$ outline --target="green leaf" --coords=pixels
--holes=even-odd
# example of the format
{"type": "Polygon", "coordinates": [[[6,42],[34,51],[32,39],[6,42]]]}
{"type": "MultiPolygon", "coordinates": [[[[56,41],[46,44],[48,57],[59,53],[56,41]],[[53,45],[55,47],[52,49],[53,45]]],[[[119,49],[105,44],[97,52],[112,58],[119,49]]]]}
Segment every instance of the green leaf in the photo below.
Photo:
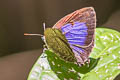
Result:
{"type": "Polygon", "coordinates": [[[33,67],[28,77],[28,80],[79,80],[81,77],[81,80],[113,80],[120,72],[120,33],[116,31],[109,29],[102,28],[98,28],[96,29],[95,46],[90,56],[90,60],[91,60],[89,65],[87,64],[81,67],[78,66],[78,65],[68,62],[66,62],[59,58],[59,57],[49,50],[44,51],[33,67]]]}
{"type": "Polygon", "coordinates": [[[95,59],[100,58],[100,60],[98,62],[96,67],[86,74],[84,76],[82,79],[83,80],[89,80],[87,79],[92,80],[113,80],[120,72],[120,33],[116,31],[110,29],[98,28],[96,31],[95,45],[94,49],[91,54],[90,57],[95,58],[95,59]]]}

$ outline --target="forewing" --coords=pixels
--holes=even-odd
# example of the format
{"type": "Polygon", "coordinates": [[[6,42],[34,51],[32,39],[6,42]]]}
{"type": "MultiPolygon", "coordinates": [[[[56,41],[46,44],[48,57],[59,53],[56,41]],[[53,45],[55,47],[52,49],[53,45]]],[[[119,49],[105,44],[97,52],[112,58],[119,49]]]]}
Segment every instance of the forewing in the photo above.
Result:
{"type": "Polygon", "coordinates": [[[70,14],[69,14],[57,22],[53,27],[54,28],[61,29],[67,25],[66,29],[65,29],[61,32],[65,33],[65,35],[68,41],[71,46],[71,49],[72,47],[74,53],[75,53],[76,58],[78,58],[78,62],[79,62],[83,64],[84,62],[88,60],[88,57],[90,53],[91,52],[94,45],[94,36],[96,25],[96,14],[93,7],[85,7],[87,8],[83,8],[74,12],[70,14]],[[70,36],[72,37],[69,37],[73,39],[71,43],[70,40],[69,41],[68,36],[70,36]],[[78,32],[75,32],[74,28],[73,30],[74,27],[79,28],[75,30],[78,30],[78,32]],[[79,25],[75,25],[76,21],[79,25]],[[83,29],[86,32],[82,32],[83,29]],[[77,38],[79,39],[75,39],[75,37],[77,38]],[[71,35],[70,33],[72,33],[72,36],[71,35]],[[74,26],[69,26],[72,25],[74,26]],[[81,37],[83,38],[78,38],[81,37]],[[82,62],[81,60],[82,58],[82,62]],[[81,24],[83,25],[80,25],[81,24]],[[77,45],[79,46],[76,46],[77,45]]]}

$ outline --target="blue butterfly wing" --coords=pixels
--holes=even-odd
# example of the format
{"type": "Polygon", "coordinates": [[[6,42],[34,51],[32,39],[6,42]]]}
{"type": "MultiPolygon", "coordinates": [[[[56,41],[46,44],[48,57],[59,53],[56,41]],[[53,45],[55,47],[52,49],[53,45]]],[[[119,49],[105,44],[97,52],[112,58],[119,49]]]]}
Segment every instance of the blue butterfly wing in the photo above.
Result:
{"type": "Polygon", "coordinates": [[[66,40],[67,38],[69,45],[70,43],[70,46],[75,54],[76,57],[78,62],[80,62],[80,64],[84,63],[85,58],[87,61],[87,57],[88,57],[86,52],[85,51],[82,47],[83,46],[86,45],[85,41],[87,40],[88,32],[87,33],[88,28],[85,23],[81,22],[74,22],[74,24],[69,23],[69,24],[64,25],[61,29],[63,33],[64,35],[65,33],[66,40]],[[80,45],[81,47],[78,47],[74,45],[80,45]]]}
{"type": "MultiPolygon", "coordinates": [[[[87,32],[87,26],[85,25],[85,23],[80,23],[80,22],[74,22],[74,25],[71,24],[71,25],[67,26],[65,25],[65,26],[63,26],[61,29],[63,33],[65,33],[65,36],[68,41],[72,45],[73,44],[81,45],[82,46],[82,45],[85,45],[85,42],[88,34],[88,32],[87,32]],[[68,27],[70,27],[70,29],[68,27]]],[[[70,24],[70,23],[69,23],[70,24]]]]}
{"type": "Polygon", "coordinates": [[[96,25],[96,14],[93,8],[91,7],[86,7],[88,8],[84,8],[76,11],[66,16],[59,21],[57,21],[59,22],[52,27],[56,28],[61,29],[62,32],[65,36],[68,41],[68,42],[70,45],[70,46],[74,53],[77,60],[78,64],[81,64],[79,65],[86,63],[84,62],[89,61],[89,58],[88,57],[91,52],[94,45],[94,36],[96,25]]]}

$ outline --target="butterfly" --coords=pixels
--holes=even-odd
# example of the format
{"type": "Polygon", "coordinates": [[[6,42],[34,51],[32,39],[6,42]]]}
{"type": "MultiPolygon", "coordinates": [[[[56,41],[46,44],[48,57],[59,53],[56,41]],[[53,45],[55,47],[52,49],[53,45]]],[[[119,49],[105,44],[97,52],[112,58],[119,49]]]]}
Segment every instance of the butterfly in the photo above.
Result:
{"type": "Polygon", "coordinates": [[[67,15],[61,19],[51,28],[47,28],[44,32],[45,39],[47,44],[48,48],[52,50],[59,56],[66,61],[72,62],[76,62],[75,61],[80,65],[85,64],[85,62],[89,62],[89,56],[94,46],[94,37],[96,25],[96,15],[95,11],[93,7],[86,7],[75,11],[74,12],[67,15]]]}
{"type": "Polygon", "coordinates": [[[90,63],[89,56],[94,46],[94,39],[96,24],[96,15],[95,11],[93,7],[86,7],[81,9],[80,9],[73,12],[67,15],[61,19],[51,28],[46,28],[44,32],[44,41],[47,46],[48,49],[52,51],[62,59],[65,61],[71,62],[75,62],[76,63],[80,66],[85,64],[86,62],[90,63]]]}

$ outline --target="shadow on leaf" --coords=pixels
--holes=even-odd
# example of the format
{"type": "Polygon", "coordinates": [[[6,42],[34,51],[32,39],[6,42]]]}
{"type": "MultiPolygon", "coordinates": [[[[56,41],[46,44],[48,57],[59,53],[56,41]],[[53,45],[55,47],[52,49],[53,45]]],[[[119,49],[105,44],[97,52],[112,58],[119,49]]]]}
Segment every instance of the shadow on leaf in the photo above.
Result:
{"type": "Polygon", "coordinates": [[[47,51],[44,52],[47,54],[47,58],[52,70],[53,70],[58,77],[62,80],[66,80],[64,79],[68,80],[72,79],[77,80],[79,80],[81,75],[79,74],[84,74],[92,70],[97,64],[99,60],[100,59],[96,59],[90,58],[91,61],[89,65],[87,64],[81,67],[80,67],[76,64],[68,62],[65,61],[59,58],[56,54],[51,52],[47,50],[47,51]]]}

